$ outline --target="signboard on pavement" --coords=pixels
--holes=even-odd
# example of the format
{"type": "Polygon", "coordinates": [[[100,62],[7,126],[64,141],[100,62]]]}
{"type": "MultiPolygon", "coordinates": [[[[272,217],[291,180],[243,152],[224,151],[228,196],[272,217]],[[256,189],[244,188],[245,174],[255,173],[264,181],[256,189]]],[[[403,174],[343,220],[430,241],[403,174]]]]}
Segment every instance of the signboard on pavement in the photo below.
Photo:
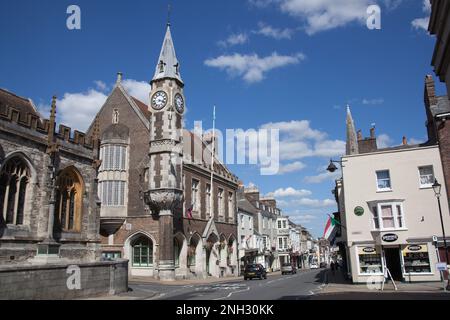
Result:
{"type": "Polygon", "coordinates": [[[445,263],[437,263],[436,266],[437,271],[447,271],[447,264],[445,263]]]}

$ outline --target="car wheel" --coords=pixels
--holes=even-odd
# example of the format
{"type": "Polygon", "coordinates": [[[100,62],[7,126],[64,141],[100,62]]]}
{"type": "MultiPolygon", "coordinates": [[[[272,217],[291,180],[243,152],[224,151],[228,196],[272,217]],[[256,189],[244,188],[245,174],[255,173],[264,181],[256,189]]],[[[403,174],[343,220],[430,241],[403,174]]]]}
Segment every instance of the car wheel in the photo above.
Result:
{"type": "Polygon", "coordinates": [[[264,277],[265,281],[267,279],[267,275],[265,275],[264,277]]]}

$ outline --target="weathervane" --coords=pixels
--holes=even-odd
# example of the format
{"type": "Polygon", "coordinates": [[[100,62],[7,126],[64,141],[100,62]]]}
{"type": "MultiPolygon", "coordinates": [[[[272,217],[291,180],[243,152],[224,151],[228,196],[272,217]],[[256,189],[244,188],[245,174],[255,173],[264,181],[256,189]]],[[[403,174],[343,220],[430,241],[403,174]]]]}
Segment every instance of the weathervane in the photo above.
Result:
{"type": "Polygon", "coordinates": [[[170,22],[171,6],[170,2],[168,5],[168,13],[167,22],[167,26],[170,26],[171,25],[170,22]]]}

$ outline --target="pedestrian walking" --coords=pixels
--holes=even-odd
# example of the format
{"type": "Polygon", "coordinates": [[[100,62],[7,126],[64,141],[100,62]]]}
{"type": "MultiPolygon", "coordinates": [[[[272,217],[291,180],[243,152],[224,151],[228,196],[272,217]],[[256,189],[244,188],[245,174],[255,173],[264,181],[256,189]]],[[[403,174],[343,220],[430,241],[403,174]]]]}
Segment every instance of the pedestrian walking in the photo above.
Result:
{"type": "Polygon", "coordinates": [[[333,277],[335,274],[335,265],[334,261],[331,261],[330,266],[332,273],[333,277]]]}

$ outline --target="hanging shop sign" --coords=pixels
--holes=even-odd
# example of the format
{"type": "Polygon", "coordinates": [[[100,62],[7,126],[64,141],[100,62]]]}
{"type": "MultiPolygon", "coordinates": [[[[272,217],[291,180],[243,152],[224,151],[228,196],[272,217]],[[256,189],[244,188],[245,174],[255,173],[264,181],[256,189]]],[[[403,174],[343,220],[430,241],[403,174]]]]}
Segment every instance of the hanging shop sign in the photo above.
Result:
{"type": "Polygon", "coordinates": [[[363,216],[364,212],[364,208],[360,207],[362,206],[357,206],[354,210],[354,214],[357,216],[363,216]]]}
{"type": "Polygon", "coordinates": [[[387,234],[386,234],[382,236],[382,240],[385,242],[394,242],[398,240],[398,235],[391,233],[387,234]]]}

